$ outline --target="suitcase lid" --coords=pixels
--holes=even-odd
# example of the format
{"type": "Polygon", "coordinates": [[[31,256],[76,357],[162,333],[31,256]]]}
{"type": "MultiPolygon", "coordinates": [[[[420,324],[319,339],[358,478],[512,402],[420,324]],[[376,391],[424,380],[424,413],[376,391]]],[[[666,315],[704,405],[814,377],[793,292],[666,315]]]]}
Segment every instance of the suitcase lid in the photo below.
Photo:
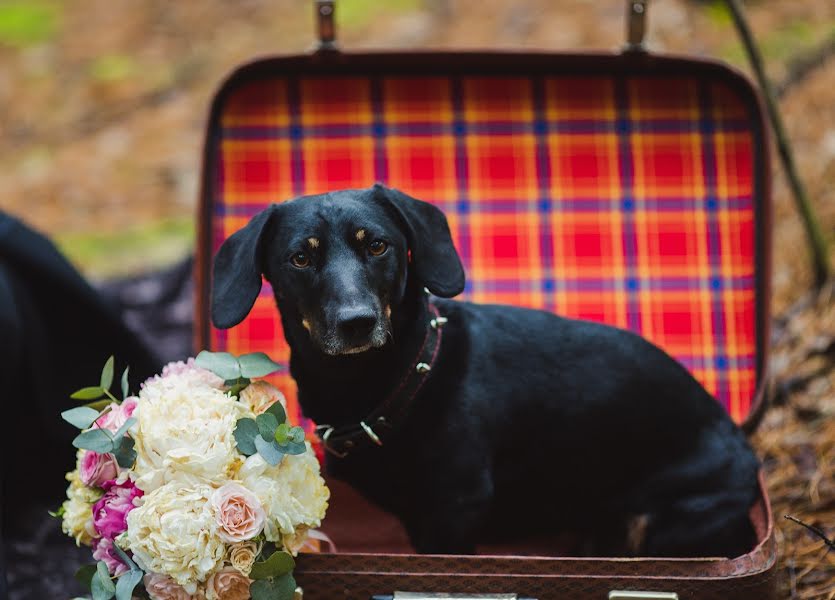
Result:
{"type": "MultiPolygon", "coordinates": [[[[740,424],[754,414],[764,398],[768,346],[771,218],[768,136],[758,95],[744,76],[721,63],[640,53],[582,54],[498,52],[326,53],[266,58],[243,66],[232,73],[215,95],[208,123],[203,161],[197,266],[196,340],[198,347],[241,353],[262,350],[284,364],[290,358],[269,284],[265,284],[247,320],[227,331],[213,328],[208,312],[211,260],[221,243],[269,203],[341,188],[363,188],[379,181],[435,204],[445,211],[467,275],[463,299],[529,306],[624,327],[646,336],[684,364],[740,424]]],[[[288,413],[302,422],[293,381],[286,372],[273,378],[288,398],[288,413]]]]}

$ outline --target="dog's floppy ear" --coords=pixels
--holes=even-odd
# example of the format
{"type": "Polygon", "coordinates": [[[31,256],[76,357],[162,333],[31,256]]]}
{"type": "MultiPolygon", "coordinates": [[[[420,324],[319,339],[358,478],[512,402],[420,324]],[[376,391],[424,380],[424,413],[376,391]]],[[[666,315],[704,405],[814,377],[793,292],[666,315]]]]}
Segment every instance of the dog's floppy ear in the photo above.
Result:
{"type": "Polygon", "coordinates": [[[261,249],[269,226],[278,213],[278,205],[272,204],[268,208],[254,216],[247,225],[226,239],[219,249],[214,259],[211,301],[211,317],[215,326],[222,329],[229,328],[241,322],[250,311],[261,289],[262,282],[261,275],[262,268],[261,249]]]}
{"type": "Polygon", "coordinates": [[[453,243],[446,217],[441,210],[429,203],[415,199],[398,190],[388,188],[378,183],[373,186],[372,195],[379,201],[388,203],[399,216],[403,224],[411,253],[412,263],[411,267],[420,281],[429,291],[437,296],[449,298],[463,292],[465,280],[464,271],[458,254],[453,243]]]}

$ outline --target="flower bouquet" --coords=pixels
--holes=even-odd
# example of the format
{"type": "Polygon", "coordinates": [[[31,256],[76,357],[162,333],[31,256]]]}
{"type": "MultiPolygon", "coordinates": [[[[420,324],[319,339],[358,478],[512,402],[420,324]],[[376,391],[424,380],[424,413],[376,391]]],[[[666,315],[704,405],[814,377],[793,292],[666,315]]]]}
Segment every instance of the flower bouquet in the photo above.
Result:
{"type": "Polygon", "coordinates": [[[112,356],[105,364],[99,385],[78,390],[72,397],[89,403],[62,413],[64,419],[82,431],[72,443],[78,449],[76,469],[68,474],[67,499],[56,515],[62,518],[62,530],[81,544],[91,546],[96,564],[82,567],[76,577],[91,588],[93,600],[144,598],[161,600],[194,598],[204,600],[290,600],[297,589],[292,574],[295,556],[307,540],[309,531],[319,526],[328,505],[329,491],[320,475],[319,464],[301,428],[287,424],[283,395],[272,384],[256,379],[280,368],[261,352],[237,357],[228,354],[201,352],[196,359],[166,365],[161,374],[146,381],[136,396],[128,394],[127,368],[121,377],[121,402],[111,392],[114,364],[112,356]]]}

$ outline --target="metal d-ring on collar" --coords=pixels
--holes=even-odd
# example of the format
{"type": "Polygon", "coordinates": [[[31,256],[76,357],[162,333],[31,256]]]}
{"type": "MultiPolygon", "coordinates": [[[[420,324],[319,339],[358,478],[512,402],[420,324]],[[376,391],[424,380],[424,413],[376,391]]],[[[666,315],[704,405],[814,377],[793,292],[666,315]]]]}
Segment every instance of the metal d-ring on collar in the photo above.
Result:
{"type": "Polygon", "coordinates": [[[436,306],[428,302],[428,309],[432,316],[427,326],[424,341],[414,361],[396,389],[367,417],[355,425],[336,427],[326,424],[317,425],[316,431],[325,449],[334,456],[342,458],[348,455],[349,451],[363,445],[383,446],[380,427],[385,427],[390,431],[406,418],[413,401],[422,387],[437,358],[441,342],[443,326],[449,321],[440,315],[436,306]]]}

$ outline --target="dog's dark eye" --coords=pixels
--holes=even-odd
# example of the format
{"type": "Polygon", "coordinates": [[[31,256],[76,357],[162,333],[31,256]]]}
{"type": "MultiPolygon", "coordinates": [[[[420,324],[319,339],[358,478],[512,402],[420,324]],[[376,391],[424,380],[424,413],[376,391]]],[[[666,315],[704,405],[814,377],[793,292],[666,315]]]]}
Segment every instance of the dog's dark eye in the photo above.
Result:
{"type": "Polygon", "coordinates": [[[386,243],[380,240],[376,240],[369,243],[368,249],[369,253],[374,256],[378,256],[382,255],[386,251],[388,247],[386,243]]]}
{"type": "Polygon", "coordinates": [[[291,257],[291,262],[295,267],[300,268],[305,268],[311,265],[311,261],[309,256],[303,252],[298,252],[291,257]]]}

